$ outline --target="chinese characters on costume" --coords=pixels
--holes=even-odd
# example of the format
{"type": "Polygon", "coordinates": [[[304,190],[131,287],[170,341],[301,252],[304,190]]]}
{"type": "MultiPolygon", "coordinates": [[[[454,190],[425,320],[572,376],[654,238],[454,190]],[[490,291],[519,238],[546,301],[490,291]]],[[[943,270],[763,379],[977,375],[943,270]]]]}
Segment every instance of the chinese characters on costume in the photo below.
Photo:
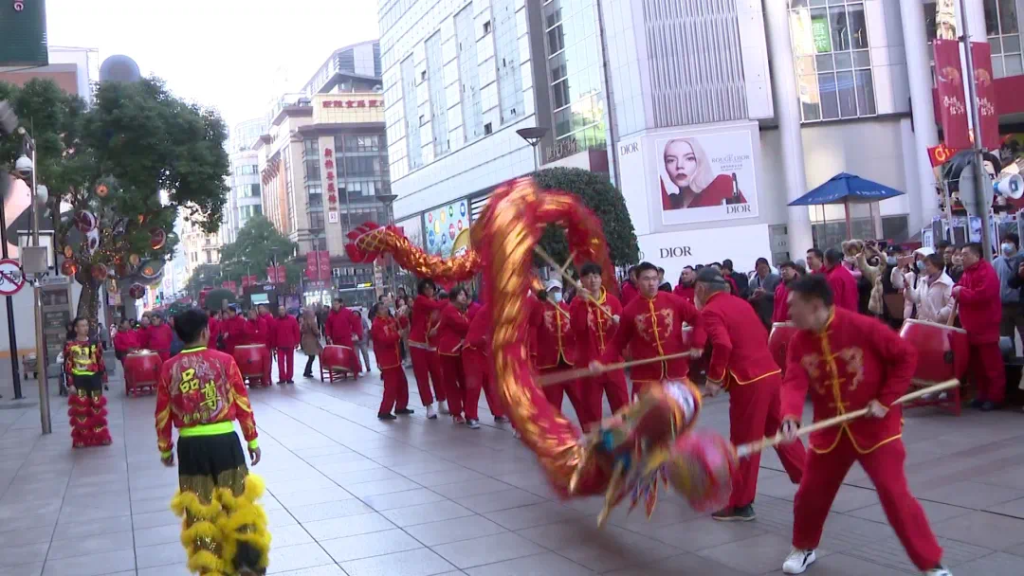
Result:
{"type": "Polygon", "coordinates": [[[66,342],[63,353],[65,375],[76,391],[68,396],[69,414],[73,448],[108,445],[112,442],[107,423],[107,400],[103,393],[103,379],[106,372],[103,356],[103,349],[98,340],[90,338],[85,340],[74,339],[66,342]]]}

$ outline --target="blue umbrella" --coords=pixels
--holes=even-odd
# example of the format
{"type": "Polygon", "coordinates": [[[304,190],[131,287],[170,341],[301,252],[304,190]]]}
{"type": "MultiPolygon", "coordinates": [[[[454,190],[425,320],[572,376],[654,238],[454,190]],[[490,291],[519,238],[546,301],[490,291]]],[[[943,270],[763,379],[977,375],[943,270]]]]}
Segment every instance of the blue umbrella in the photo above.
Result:
{"type": "Polygon", "coordinates": [[[849,203],[868,203],[875,202],[905,194],[903,192],[876,182],[843,172],[838,174],[789,204],[789,206],[802,206],[832,204],[845,204],[847,234],[848,240],[852,235],[852,229],[850,218],[849,203]]]}

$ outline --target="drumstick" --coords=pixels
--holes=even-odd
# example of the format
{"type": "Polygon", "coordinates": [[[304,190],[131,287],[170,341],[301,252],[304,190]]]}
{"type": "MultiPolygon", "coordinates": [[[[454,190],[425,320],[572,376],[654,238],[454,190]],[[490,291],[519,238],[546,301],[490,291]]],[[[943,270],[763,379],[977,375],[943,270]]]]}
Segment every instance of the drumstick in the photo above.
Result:
{"type": "MultiPolygon", "coordinates": [[[[841,415],[800,428],[796,434],[797,438],[806,436],[816,431],[843,424],[849,421],[860,418],[868,413],[867,407],[841,415]]],[[[742,445],[736,448],[737,455],[742,458],[758,453],[768,448],[773,447],[785,441],[781,429],[774,437],[767,437],[762,440],[742,445]]],[[[961,382],[957,379],[952,379],[941,383],[906,394],[895,401],[891,406],[895,406],[903,404],[924,396],[930,394],[959,386],[961,382]]]]}
{"type": "Polygon", "coordinates": [[[692,352],[686,351],[647,359],[643,359],[617,363],[614,364],[602,365],[597,369],[585,368],[576,369],[557,373],[542,377],[538,381],[539,385],[543,387],[557,384],[583,377],[596,375],[640,365],[663,361],[690,356],[692,352]]]}
{"type": "Polygon", "coordinates": [[[958,302],[954,301],[949,317],[947,321],[947,326],[952,327],[954,326],[958,310],[958,302]]]}
{"type": "MultiPolygon", "coordinates": [[[[534,249],[538,256],[552,267],[559,270],[564,278],[579,291],[582,290],[587,290],[573,278],[564,270],[560,266],[541,246],[537,245],[534,249]]],[[[606,308],[599,303],[594,296],[589,294],[589,291],[584,292],[588,300],[592,302],[610,319],[614,321],[614,315],[606,308]]]]}

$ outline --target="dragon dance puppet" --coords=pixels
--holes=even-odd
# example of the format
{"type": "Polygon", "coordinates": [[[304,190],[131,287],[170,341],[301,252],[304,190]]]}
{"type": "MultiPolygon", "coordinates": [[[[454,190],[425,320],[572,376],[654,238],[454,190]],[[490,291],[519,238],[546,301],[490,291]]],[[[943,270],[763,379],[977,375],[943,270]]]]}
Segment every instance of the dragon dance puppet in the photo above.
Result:
{"type": "Polygon", "coordinates": [[[660,485],[670,484],[698,510],[712,509],[727,502],[737,455],[731,444],[711,432],[691,432],[700,410],[700,393],[688,382],[667,382],[647,387],[636,403],[623,408],[585,435],[548,402],[529,359],[527,297],[539,283],[533,272],[533,255],[546,225],[563,226],[576,264],[595,262],[604,272],[603,284],[610,293],[617,292],[600,220],[572,194],[538,189],[533,180],[525,177],[498,188],[471,230],[472,249],[448,259],[426,254],[393,227],[380,227],[370,222],[351,232],[346,250],[354,262],[367,262],[389,253],[397,264],[417,275],[443,283],[464,282],[481,273],[484,299],[492,328],[490,357],[499,394],[522,441],[536,454],[552,486],[563,498],[604,495],[605,505],[598,522],[602,526],[612,508],[629,497],[631,510],[642,502],[648,515],[653,513],[660,485]]]}

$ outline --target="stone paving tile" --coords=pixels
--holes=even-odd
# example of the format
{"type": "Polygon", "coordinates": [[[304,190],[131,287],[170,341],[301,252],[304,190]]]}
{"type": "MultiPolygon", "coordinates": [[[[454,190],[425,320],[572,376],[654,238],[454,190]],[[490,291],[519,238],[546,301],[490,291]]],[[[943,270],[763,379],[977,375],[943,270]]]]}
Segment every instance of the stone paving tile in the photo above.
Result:
{"type": "MultiPolygon", "coordinates": [[[[755,523],[724,525],[690,509],[679,496],[665,492],[650,520],[640,511],[614,510],[604,531],[595,528],[601,497],[559,501],[532,454],[505,429],[488,425],[476,432],[453,426],[447,420],[425,421],[423,412],[386,426],[374,418],[382,385],[374,376],[333,386],[305,380],[293,387],[252,392],[265,458],[257,470],[268,483],[264,503],[274,538],[270,572],[297,576],[434,575],[451,574],[536,576],[605,573],[619,576],[776,574],[788,550],[795,490],[771,453],[762,459],[755,523]]],[[[112,382],[109,419],[115,442],[110,448],[71,452],[66,423],[56,418],[52,436],[40,437],[35,409],[0,410],[0,563],[0,576],[131,576],[186,576],[178,520],[168,511],[177,473],[161,466],[155,454],[151,396],[124,400],[118,382],[112,382]],[[98,559],[103,567],[99,573],[87,564],[98,559]]],[[[918,410],[907,418],[908,477],[945,548],[946,562],[958,572],[992,576],[1011,574],[1024,559],[1024,430],[1018,413],[967,414],[957,419],[918,410]]],[[[873,487],[859,466],[854,465],[837,496],[824,531],[816,573],[844,576],[916,573],[885,520],[873,487]]],[[[727,398],[705,404],[701,426],[727,432],[727,398]]],[[[57,415],[64,399],[53,398],[57,415]]],[[[0,368],[0,394],[6,384],[0,368]]]]}

